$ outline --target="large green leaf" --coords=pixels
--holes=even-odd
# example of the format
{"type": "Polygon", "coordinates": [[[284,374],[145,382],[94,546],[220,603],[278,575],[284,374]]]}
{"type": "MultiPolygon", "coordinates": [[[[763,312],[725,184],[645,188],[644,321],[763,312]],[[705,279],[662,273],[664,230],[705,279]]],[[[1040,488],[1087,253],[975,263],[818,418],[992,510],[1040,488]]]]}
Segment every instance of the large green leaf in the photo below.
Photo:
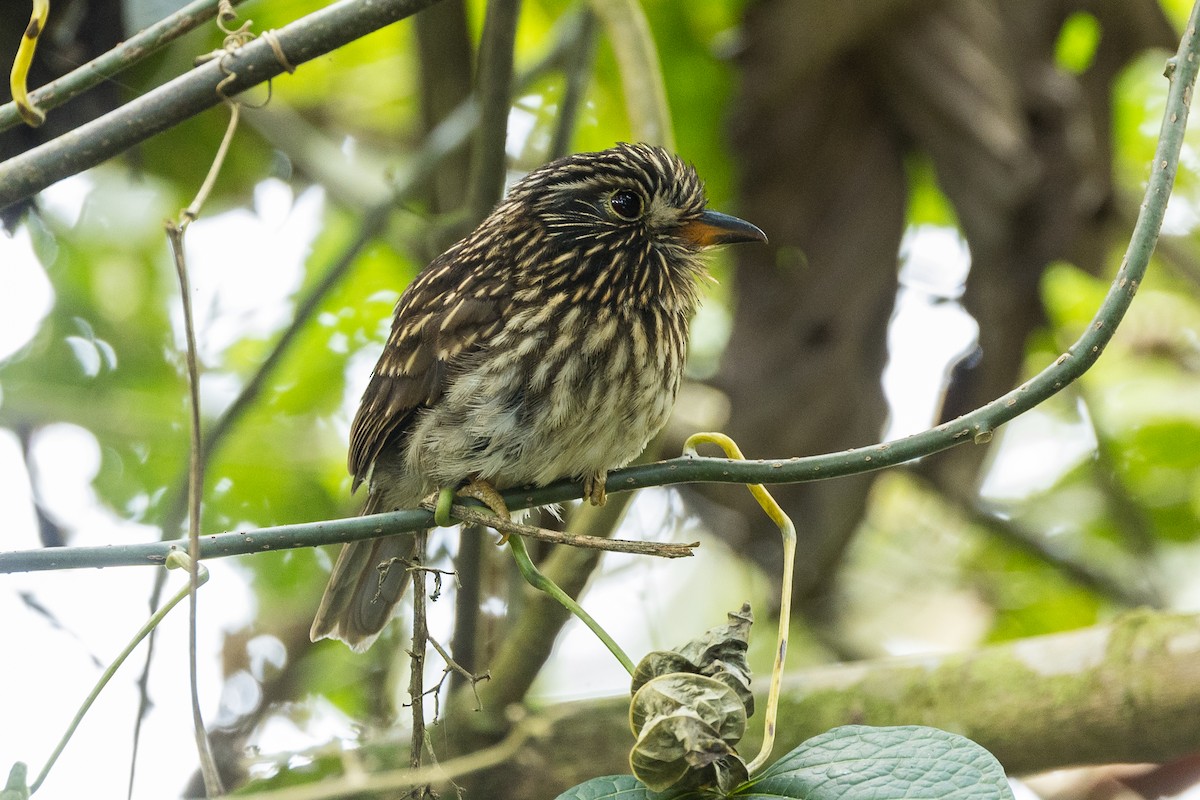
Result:
{"type": "Polygon", "coordinates": [[[771,798],[803,798],[810,800],[915,800],[923,798],[943,800],[988,800],[1013,797],[1001,766],[991,754],[977,744],[961,736],[928,727],[914,726],[883,727],[843,726],[811,739],[785,756],[733,795],[746,800],[767,800],[771,798]]]}
{"type": "Polygon", "coordinates": [[[595,778],[572,788],[559,795],[555,800],[656,800],[664,796],[651,790],[631,775],[612,775],[595,778]]]}

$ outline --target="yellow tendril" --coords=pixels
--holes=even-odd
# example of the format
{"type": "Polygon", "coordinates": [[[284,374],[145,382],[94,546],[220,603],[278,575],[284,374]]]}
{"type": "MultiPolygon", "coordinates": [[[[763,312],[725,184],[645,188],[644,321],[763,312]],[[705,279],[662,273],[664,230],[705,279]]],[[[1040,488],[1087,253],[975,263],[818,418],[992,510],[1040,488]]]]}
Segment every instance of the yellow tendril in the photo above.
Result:
{"type": "MultiPolygon", "coordinates": [[[[796,543],[796,534],[794,524],[762,484],[746,484],[749,490],[764,511],[780,530],[783,541],[783,576],[780,606],[778,637],[774,666],[769,689],[762,748],[756,757],[747,764],[747,771],[751,774],[765,764],[772,750],[777,726],[778,703],[781,689],[782,676],[788,641],[796,543]]],[[[685,456],[697,457],[696,446],[706,443],[718,445],[730,459],[744,460],[744,456],[735,442],[723,433],[703,432],[689,437],[685,443],[683,452],[685,456]]]]}
{"type": "Polygon", "coordinates": [[[10,75],[10,89],[13,100],[23,120],[31,127],[39,127],[45,120],[45,114],[28,100],[27,79],[32,62],[38,39],[45,27],[49,11],[49,0],[33,0],[33,5],[30,22],[23,34],[10,75]]]}

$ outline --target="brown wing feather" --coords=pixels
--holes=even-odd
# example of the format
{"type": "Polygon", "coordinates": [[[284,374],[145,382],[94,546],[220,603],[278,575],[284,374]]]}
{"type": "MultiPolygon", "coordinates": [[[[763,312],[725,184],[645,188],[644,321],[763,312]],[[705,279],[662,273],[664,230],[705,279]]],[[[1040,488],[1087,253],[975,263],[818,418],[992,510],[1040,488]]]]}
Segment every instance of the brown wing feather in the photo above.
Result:
{"type": "Polygon", "coordinates": [[[455,247],[432,262],[409,286],[398,301],[391,333],[366,389],[351,427],[348,466],[355,490],[368,475],[374,462],[387,447],[399,444],[412,425],[417,411],[435,403],[444,391],[448,373],[455,360],[474,349],[500,327],[503,311],[495,294],[482,288],[480,276],[460,261],[454,265],[455,247]]]}

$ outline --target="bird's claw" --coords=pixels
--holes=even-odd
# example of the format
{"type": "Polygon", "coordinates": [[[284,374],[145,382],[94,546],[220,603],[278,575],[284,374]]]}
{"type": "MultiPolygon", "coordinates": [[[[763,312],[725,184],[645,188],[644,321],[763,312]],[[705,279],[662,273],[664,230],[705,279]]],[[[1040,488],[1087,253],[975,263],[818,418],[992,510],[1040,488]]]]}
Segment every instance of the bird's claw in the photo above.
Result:
{"type": "Polygon", "coordinates": [[[606,470],[592,475],[585,476],[583,481],[584,493],[584,497],[592,506],[603,506],[606,502],[606,481],[607,475],[606,470]]]}
{"type": "MultiPolygon", "coordinates": [[[[472,478],[467,484],[458,490],[459,496],[470,497],[480,501],[497,516],[505,520],[511,519],[511,515],[501,495],[489,482],[478,478],[472,478]]],[[[498,544],[502,546],[508,542],[508,534],[501,532],[501,537],[498,544]]]]}

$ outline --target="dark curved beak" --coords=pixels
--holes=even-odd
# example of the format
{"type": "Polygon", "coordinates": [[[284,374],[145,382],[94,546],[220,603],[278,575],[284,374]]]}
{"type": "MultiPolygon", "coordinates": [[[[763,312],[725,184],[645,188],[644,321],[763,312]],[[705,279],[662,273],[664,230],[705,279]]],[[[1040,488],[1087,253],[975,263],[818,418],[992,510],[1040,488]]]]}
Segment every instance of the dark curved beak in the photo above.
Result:
{"type": "Polygon", "coordinates": [[[756,241],[766,243],[768,238],[763,231],[756,226],[739,218],[714,211],[708,210],[695,219],[685,223],[678,228],[678,235],[686,242],[698,248],[727,244],[756,241]]]}

